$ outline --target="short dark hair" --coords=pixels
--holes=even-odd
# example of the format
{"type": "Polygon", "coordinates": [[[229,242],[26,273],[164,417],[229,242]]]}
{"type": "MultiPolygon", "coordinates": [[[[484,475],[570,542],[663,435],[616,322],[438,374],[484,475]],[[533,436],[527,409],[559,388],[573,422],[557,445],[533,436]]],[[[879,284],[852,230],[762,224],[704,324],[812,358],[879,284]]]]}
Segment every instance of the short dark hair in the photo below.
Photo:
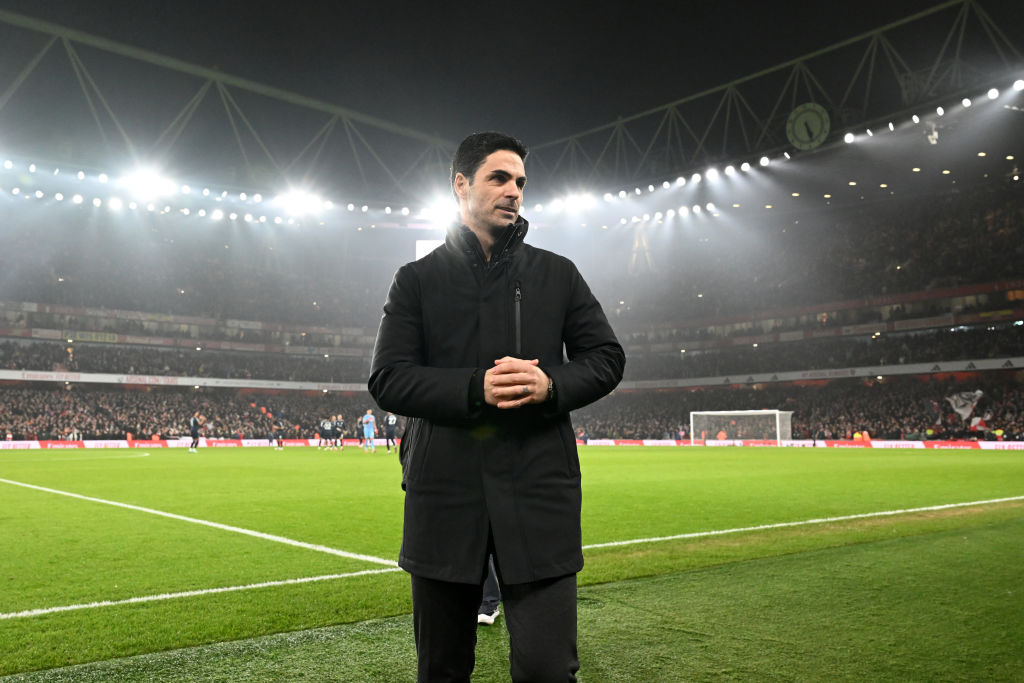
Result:
{"type": "Polygon", "coordinates": [[[504,133],[492,131],[474,133],[468,136],[461,142],[453,158],[450,173],[450,180],[453,190],[456,175],[461,172],[471,184],[477,171],[489,155],[499,150],[508,150],[517,154],[524,162],[528,154],[528,149],[521,141],[504,133]]]}

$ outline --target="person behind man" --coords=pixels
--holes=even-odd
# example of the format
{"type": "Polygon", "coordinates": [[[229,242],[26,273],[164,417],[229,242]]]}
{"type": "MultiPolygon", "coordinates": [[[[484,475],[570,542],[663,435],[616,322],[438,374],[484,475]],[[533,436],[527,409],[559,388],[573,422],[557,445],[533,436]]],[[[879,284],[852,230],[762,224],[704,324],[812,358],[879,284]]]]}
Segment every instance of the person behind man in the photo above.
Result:
{"type": "Polygon", "coordinates": [[[392,446],[396,446],[397,451],[397,447],[395,441],[397,434],[398,417],[393,413],[389,411],[386,416],[384,421],[385,425],[386,446],[387,452],[391,452],[392,446]]]}
{"type": "Polygon", "coordinates": [[[510,668],[513,681],[573,681],[579,667],[576,644],[576,573],[582,568],[580,467],[569,413],[608,394],[621,379],[626,357],[597,301],[571,260],[524,243],[529,223],[518,214],[523,198],[527,150],[518,140],[497,132],[471,134],[459,146],[452,163],[451,180],[461,220],[449,228],[444,245],[396,272],[385,304],[374,351],[368,387],[379,407],[408,417],[399,451],[406,497],[400,564],[411,576],[419,681],[468,681],[474,666],[476,615],[491,553],[501,586],[510,641],[510,668]]]}
{"type": "Polygon", "coordinates": [[[367,409],[366,414],[364,414],[360,420],[362,425],[363,439],[363,450],[375,453],[375,438],[377,434],[376,419],[373,414],[373,409],[367,409]]]}
{"type": "Polygon", "coordinates": [[[201,415],[199,411],[195,411],[193,415],[190,419],[189,427],[190,427],[191,444],[189,450],[190,453],[197,453],[197,449],[199,444],[200,438],[199,434],[201,428],[205,422],[205,416],[201,415]]]}
{"type": "Polygon", "coordinates": [[[283,451],[284,447],[284,438],[286,427],[283,418],[278,417],[273,420],[273,437],[276,444],[275,450],[279,451],[283,451]]]}

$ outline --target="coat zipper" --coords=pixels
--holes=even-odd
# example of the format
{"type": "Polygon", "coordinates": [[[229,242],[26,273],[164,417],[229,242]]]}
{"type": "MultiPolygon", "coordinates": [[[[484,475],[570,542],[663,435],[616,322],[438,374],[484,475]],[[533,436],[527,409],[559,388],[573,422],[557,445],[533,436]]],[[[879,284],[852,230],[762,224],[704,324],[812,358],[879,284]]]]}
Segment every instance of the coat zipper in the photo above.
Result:
{"type": "Polygon", "coordinates": [[[522,295],[520,282],[515,282],[514,305],[515,350],[517,358],[521,357],[522,353],[521,318],[521,305],[522,295]]]}

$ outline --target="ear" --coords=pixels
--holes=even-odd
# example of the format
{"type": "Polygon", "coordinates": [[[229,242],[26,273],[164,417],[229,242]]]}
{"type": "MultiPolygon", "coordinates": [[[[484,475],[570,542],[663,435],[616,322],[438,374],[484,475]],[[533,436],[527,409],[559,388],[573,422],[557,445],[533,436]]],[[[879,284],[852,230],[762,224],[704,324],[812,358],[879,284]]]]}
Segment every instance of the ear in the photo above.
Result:
{"type": "Polygon", "coordinates": [[[453,186],[454,191],[461,201],[467,199],[470,184],[465,175],[460,172],[456,174],[453,186]]]}

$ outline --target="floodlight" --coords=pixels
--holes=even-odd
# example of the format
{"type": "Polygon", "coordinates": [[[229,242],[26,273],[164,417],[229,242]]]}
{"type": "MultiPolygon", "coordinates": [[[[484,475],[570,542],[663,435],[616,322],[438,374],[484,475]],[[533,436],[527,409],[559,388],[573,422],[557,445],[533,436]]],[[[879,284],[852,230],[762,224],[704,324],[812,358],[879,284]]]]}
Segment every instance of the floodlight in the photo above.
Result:
{"type": "Polygon", "coordinates": [[[732,165],[728,165],[724,170],[726,176],[733,176],[736,174],[736,170],[734,166],[732,165]]]}
{"type": "Polygon", "coordinates": [[[890,131],[894,131],[895,129],[894,124],[893,122],[889,122],[888,125],[888,127],[890,131]]]}
{"type": "Polygon", "coordinates": [[[557,198],[550,203],[549,207],[551,211],[556,213],[561,211],[565,206],[565,202],[562,198],[557,198]]]}
{"type": "Polygon", "coordinates": [[[994,100],[998,98],[999,94],[999,90],[995,88],[988,89],[987,95],[990,100],[994,100]]]}
{"type": "Polygon", "coordinates": [[[235,212],[231,212],[228,216],[230,220],[235,221],[233,220],[237,220],[238,216],[239,215],[235,212]]]}
{"type": "Polygon", "coordinates": [[[654,192],[655,188],[656,187],[652,184],[651,183],[648,187],[648,192],[654,192]]]}
{"type": "Polygon", "coordinates": [[[224,212],[219,209],[215,209],[210,215],[211,219],[217,221],[222,220],[224,216],[224,212]]]}
{"type": "Polygon", "coordinates": [[[649,213],[645,213],[642,217],[643,221],[645,221],[646,222],[650,220],[651,216],[649,213]]]}
{"type": "Polygon", "coordinates": [[[54,195],[54,198],[58,201],[63,201],[64,197],[65,196],[61,193],[59,192],[54,195]]]}
{"type": "Polygon", "coordinates": [[[151,199],[172,194],[177,191],[178,185],[162,175],[156,169],[149,167],[142,167],[121,178],[119,184],[127,190],[133,197],[144,200],[151,199]]]}
{"type": "Polygon", "coordinates": [[[687,206],[681,206],[679,209],[679,215],[683,217],[687,216],[689,213],[689,207],[687,206]]]}
{"type": "Polygon", "coordinates": [[[705,207],[708,212],[712,212],[712,213],[716,211],[716,207],[713,203],[709,202],[710,203],[707,203],[705,207]]]}
{"type": "Polygon", "coordinates": [[[109,209],[113,211],[120,211],[123,207],[123,201],[117,197],[113,197],[108,200],[107,204],[109,209]]]}
{"type": "Polygon", "coordinates": [[[93,198],[92,203],[94,207],[98,208],[103,205],[102,204],[102,200],[98,198],[93,198]]]}
{"type": "Polygon", "coordinates": [[[666,213],[666,218],[670,219],[674,217],[676,215],[676,211],[673,209],[669,209],[666,213]]]}
{"type": "Polygon", "coordinates": [[[684,186],[686,183],[686,178],[681,176],[677,178],[675,182],[677,186],[684,186]]]}
{"type": "Polygon", "coordinates": [[[247,195],[245,192],[241,192],[239,195],[239,200],[244,201],[246,201],[247,197],[247,195]]]}
{"type": "Polygon", "coordinates": [[[368,205],[362,205],[361,210],[364,213],[368,211],[368,205]]]}
{"type": "Polygon", "coordinates": [[[603,196],[603,198],[606,202],[610,202],[614,200],[614,196],[610,193],[606,192],[603,196]]]}
{"type": "Polygon", "coordinates": [[[700,183],[702,179],[702,177],[700,173],[694,173],[691,177],[691,182],[695,183],[700,183]]]}
{"type": "Polygon", "coordinates": [[[205,209],[200,209],[196,214],[200,217],[204,217],[208,214],[207,213],[205,209]]]}
{"type": "Polygon", "coordinates": [[[844,136],[844,141],[848,144],[854,142],[855,137],[853,133],[851,132],[847,132],[844,136]]]}
{"type": "Polygon", "coordinates": [[[13,167],[13,162],[9,160],[5,160],[3,166],[6,170],[11,170],[13,167]]]}
{"type": "Polygon", "coordinates": [[[936,114],[939,116],[943,116],[945,112],[943,107],[939,106],[936,109],[936,114]]]}
{"type": "Polygon", "coordinates": [[[76,175],[77,179],[80,180],[84,180],[85,176],[84,172],[82,171],[78,171],[76,175]]]}
{"type": "Polygon", "coordinates": [[[286,214],[293,216],[301,216],[309,214],[319,214],[324,208],[324,203],[321,197],[304,189],[291,189],[273,198],[273,203],[281,207],[286,214]]]}
{"type": "Polygon", "coordinates": [[[770,161],[768,157],[766,156],[762,156],[759,161],[759,163],[762,167],[766,167],[769,165],[770,161]]]}
{"type": "Polygon", "coordinates": [[[22,190],[18,187],[14,187],[11,191],[12,195],[16,195],[14,196],[20,195],[21,191],[22,190]]]}
{"type": "MultiPolygon", "coordinates": [[[[98,179],[100,183],[107,183],[109,179],[109,176],[105,173],[101,173],[98,175],[98,179]]],[[[35,169],[34,168],[34,164],[30,169],[31,170],[35,169]]]]}
{"type": "Polygon", "coordinates": [[[408,216],[410,213],[410,209],[407,207],[403,207],[401,210],[401,214],[404,216],[408,216]]]}
{"type": "Polygon", "coordinates": [[[963,107],[968,108],[972,105],[972,101],[968,98],[966,98],[966,97],[962,99],[961,103],[963,107]]]}
{"type": "Polygon", "coordinates": [[[749,172],[751,170],[751,166],[749,162],[745,162],[740,167],[741,171],[745,172],[749,172]]]}
{"type": "Polygon", "coordinates": [[[916,114],[912,116],[912,119],[913,123],[917,124],[920,123],[920,117],[916,114]]]}
{"type": "Polygon", "coordinates": [[[44,197],[44,193],[40,190],[36,190],[34,194],[34,195],[37,199],[41,199],[44,197]]]}
{"type": "Polygon", "coordinates": [[[627,196],[627,194],[625,190],[620,190],[617,196],[621,199],[625,199],[627,196]]]}
{"type": "Polygon", "coordinates": [[[638,187],[637,186],[634,190],[635,194],[637,195],[641,195],[642,193],[641,189],[638,187]]]}
{"type": "Polygon", "coordinates": [[[191,193],[191,189],[190,186],[186,185],[182,185],[180,188],[180,193],[182,194],[186,194],[186,195],[191,193]]]}
{"type": "Polygon", "coordinates": [[[719,177],[719,171],[715,168],[710,168],[706,170],[704,176],[710,181],[716,181],[719,177]]]}
{"type": "Polygon", "coordinates": [[[662,184],[663,189],[668,189],[671,187],[671,183],[668,181],[664,181],[662,184]]]}
{"type": "Polygon", "coordinates": [[[1024,80],[1019,79],[1014,82],[1012,86],[1015,91],[1020,91],[1024,90],[1024,80]]]}
{"type": "Polygon", "coordinates": [[[692,208],[692,212],[695,214],[700,214],[702,210],[701,206],[699,205],[694,205],[692,208]]]}
{"type": "Polygon", "coordinates": [[[35,173],[36,171],[36,165],[32,162],[28,167],[29,172],[31,173],[35,173]]]}
{"type": "Polygon", "coordinates": [[[869,137],[873,137],[873,131],[869,128],[870,129],[866,129],[866,133],[869,137]]]}
{"type": "Polygon", "coordinates": [[[189,208],[183,208],[182,210],[181,208],[181,212],[184,216],[188,216],[192,213],[191,212],[189,208]]]}

